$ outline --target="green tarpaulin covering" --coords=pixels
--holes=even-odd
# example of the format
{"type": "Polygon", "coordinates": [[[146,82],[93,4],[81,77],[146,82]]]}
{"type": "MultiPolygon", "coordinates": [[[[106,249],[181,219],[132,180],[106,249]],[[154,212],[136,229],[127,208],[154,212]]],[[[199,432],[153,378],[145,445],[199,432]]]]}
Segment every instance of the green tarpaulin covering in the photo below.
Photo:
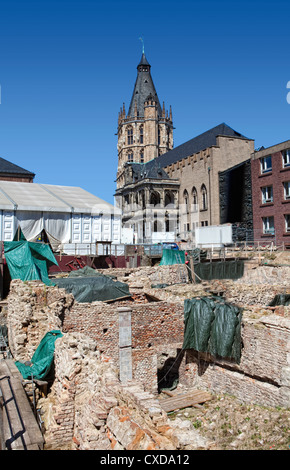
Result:
{"type": "Polygon", "coordinates": [[[48,270],[50,266],[58,264],[49,245],[45,245],[44,243],[40,243],[28,242],[21,234],[20,241],[4,242],[4,252],[8,267],[11,279],[21,279],[22,281],[35,280],[40,280],[49,286],[51,282],[48,276],[48,270]]]}
{"type": "Polygon", "coordinates": [[[231,261],[229,260],[227,261],[221,261],[207,262],[194,264],[194,269],[196,276],[196,282],[201,282],[201,280],[226,279],[234,280],[242,277],[244,273],[244,261],[240,260],[235,260],[231,261]]]}
{"type": "Polygon", "coordinates": [[[78,302],[111,301],[124,298],[131,297],[129,290],[129,286],[125,283],[117,281],[108,276],[104,275],[93,269],[86,266],[85,268],[71,272],[68,278],[64,278],[54,279],[52,282],[60,288],[64,288],[68,293],[72,293],[74,297],[78,302]]]}
{"type": "Polygon", "coordinates": [[[52,330],[45,335],[41,341],[32,358],[29,364],[23,363],[19,361],[16,361],[15,364],[24,379],[28,379],[33,375],[34,379],[43,380],[48,377],[51,371],[53,363],[54,357],[55,343],[56,339],[61,337],[64,335],[58,330],[52,330]]]}
{"type": "Polygon", "coordinates": [[[274,298],[269,304],[269,306],[280,306],[278,305],[289,306],[290,304],[290,294],[276,294],[274,298]]]}
{"type": "Polygon", "coordinates": [[[209,353],[215,357],[225,357],[235,359],[236,363],[240,361],[241,347],[241,328],[242,310],[235,306],[227,303],[220,297],[211,296],[213,297],[207,297],[188,299],[184,300],[184,336],[183,349],[195,349],[196,351],[209,353]]]}
{"type": "Polygon", "coordinates": [[[163,249],[162,256],[160,263],[160,265],[165,265],[184,264],[185,262],[185,252],[181,250],[163,249]]]}

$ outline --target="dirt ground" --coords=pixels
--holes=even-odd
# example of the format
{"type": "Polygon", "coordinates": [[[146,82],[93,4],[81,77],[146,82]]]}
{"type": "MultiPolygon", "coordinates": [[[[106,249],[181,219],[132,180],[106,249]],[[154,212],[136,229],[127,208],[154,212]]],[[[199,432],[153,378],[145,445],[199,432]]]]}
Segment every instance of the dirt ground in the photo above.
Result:
{"type": "Polygon", "coordinates": [[[226,395],[213,395],[212,400],[205,403],[198,408],[192,407],[167,414],[173,420],[178,417],[183,419],[190,420],[194,427],[198,430],[200,435],[204,437],[212,443],[211,448],[214,450],[290,450],[290,409],[265,407],[256,405],[243,404],[234,397],[226,395]]]}

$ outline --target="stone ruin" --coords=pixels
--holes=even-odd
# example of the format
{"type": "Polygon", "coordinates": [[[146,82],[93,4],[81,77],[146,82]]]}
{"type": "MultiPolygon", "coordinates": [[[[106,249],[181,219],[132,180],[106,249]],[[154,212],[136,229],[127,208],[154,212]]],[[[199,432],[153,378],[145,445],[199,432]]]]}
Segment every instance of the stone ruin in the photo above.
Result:
{"type": "Polygon", "coordinates": [[[72,295],[54,286],[49,287],[37,282],[12,281],[7,302],[7,321],[10,348],[15,360],[24,361],[30,359],[44,335],[52,329],[60,329],[65,335],[56,340],[54,357],[55,377],[45,397],[39,392],[37,405],[43,424],[46,449],[145,450],[167,450],[212,449],[215,445],[201,437],[189,421],[170,420],[158,402],[158,370],[168,359],[175,360],[182,347],[183,331],[183,300],[188,297],[221,293],[233,302],[243,305],[242,342],[243,346],[241,363],[237,365],[229,361],[213,359],[204,354],[189,350],[182,355],[178,368],[180,386],[231,394],[246,402],[275,406],[290,406],[290,307],[279,306],[272,309],[266,306],[276,293],[286,292],[290,268],[271,268],[261,267],[248,270],[240,281],[216,281],[199,284],[178,284],[178,267],[147,268],[126,270],[112,270],[119,280],[128,282],[134,300],[109,304],[98,302],[87,304],[76,303],[72,295]],[[132,348],[130,352],[133,365],[133,377],[125,382],[120,381],[118,306],[131,308],[132,348]],[[161,289],[151,287],[161,281],[170,286],[161,289]]]}

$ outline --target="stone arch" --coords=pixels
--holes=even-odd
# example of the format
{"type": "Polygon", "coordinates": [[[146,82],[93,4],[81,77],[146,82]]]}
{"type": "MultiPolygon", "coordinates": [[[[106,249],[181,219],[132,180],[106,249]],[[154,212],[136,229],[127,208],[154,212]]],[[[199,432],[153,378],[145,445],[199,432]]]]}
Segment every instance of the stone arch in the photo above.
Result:
{"type": "Polygon", "coordinates": [[[160,194],[158,191],[152,191],[150,194],[150,205],[156,206],[160,204],[161,199],[160,194]]]}

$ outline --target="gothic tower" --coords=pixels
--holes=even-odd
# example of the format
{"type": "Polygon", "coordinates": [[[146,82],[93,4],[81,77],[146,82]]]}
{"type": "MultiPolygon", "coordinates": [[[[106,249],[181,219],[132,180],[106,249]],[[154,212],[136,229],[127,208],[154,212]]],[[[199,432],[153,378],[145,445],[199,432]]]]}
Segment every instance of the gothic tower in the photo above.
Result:
{"type": "Polygon", "coordinates": [[[124,168],[127,162],[138,163],[145,163],[170,150],[173,148],[173,127],[171,106],[169,113],[165,109],[164,101],[161,109],[161,107],[150,72],[151,67],[147,60],[143,50],[141,60],[137,67],[137,76],[128,112],[127,115],[125,109],[125,103],[120,110],[118,120],[118,157],[117,188],[121,187],[125,184],[124,179],[124,168]]]}

